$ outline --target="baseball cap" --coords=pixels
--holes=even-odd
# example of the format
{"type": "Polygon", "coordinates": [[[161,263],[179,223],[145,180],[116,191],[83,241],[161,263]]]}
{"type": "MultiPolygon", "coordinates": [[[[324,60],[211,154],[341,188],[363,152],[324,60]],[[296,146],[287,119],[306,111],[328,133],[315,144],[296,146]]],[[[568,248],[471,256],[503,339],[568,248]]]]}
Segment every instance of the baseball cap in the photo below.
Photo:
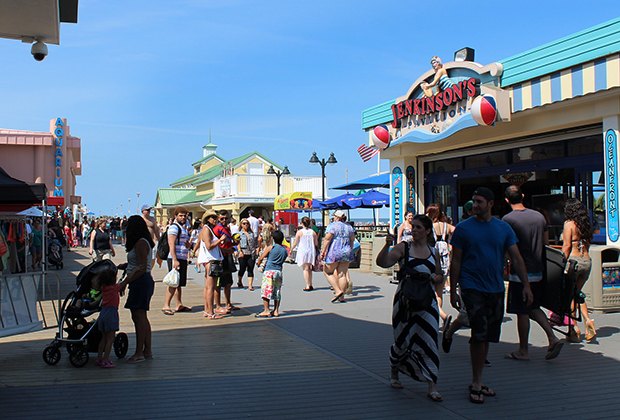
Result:
{"type": "Polygon", "coordinates": [[[471,211],[473,208],[473,202],[474,201],[470,200],[466,202],[463,207],[464,211],[467,212],[471,211]]]}
{"type": "Polygon", "coordinates": [[[148,204],[143,204],[141,207],[141,211],[153,209],[151,208],[154,207],[148,204]]]}
{"type": "Polygon", "coordinates": [[[336,217],[340,218],[346,215],[345,214],[342,210],[336,210],[333,214],[334,217],[336,217]]]}
{"type": "Polygon", "coordinates": [[[494,195],[493,191],[486,187],[477,187],[474,191],[472,195],[472,196],[476,196],[476,195],[484,197],[487,201],[493,201],[494,199],[494,195]]]}

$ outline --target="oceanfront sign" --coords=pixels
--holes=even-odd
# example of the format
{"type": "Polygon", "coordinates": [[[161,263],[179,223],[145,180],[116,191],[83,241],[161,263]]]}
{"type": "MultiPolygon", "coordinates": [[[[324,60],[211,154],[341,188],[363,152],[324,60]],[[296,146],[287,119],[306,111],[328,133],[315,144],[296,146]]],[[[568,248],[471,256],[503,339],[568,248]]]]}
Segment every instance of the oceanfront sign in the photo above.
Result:
{"type": "Polygon", "coordinates": [[[60,117],[56,119],[54,134],[54,142],[55,152],[54,157],[55,161],[54,186],[53,197],[64,197],[62,172],[63,160],[63,153],[62,149],[65,132],[65,125],[60,117]]]}

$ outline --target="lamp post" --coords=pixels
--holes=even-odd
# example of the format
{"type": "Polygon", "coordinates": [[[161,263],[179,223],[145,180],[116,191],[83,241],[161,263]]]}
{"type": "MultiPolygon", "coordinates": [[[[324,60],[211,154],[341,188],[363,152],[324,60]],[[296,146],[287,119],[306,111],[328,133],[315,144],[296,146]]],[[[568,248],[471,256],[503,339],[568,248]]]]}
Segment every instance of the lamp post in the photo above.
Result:
{"type": "MultiPolygon", "coordinates": [[[[308,162],[313,164],[317,163],[321,166],[322,172],[322,201],[325,201],[325,178],[326,180],[325,172],[325,168],[327,164],[336,164],[337,162],[333,152],[331,152],[327,160],[318,158],[315,151],[308,162]]],[[[322,220],[323,228],[325,225],[325,210],[322,210],[322,220]]]]}
{"type": "Polygon", "coordinates": [[[280,195],[280,188],[281,184],[280,183],[280,179],[282,175],[290,175],[290,171],[286,165],[283,170],[279,171],[274,169],[273,165],[271,165],[267,172],[267,174],[274,175],[276,175],[277,179],[277,195],[280,195]]]}
{"type": "Polygon", "coordinates": [[[139,202],[140,192],[137,192],[136,194],[137,198],[136,203],[137,207],[137,211],[136,214],[140,214],[140,206],[139,202]]]}

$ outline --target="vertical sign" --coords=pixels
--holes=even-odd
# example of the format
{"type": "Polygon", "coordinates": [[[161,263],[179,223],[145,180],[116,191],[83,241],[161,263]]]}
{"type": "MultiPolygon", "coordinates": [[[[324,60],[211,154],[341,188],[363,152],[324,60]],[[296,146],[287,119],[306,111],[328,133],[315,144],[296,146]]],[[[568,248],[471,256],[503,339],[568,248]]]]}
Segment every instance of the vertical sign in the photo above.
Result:
{"type": "Polygon", "coordinates": [[[412,166],[408,166],[406,169],[407,188],[406,203],[406,211],[409,212],[416,213],[415,206],[415,197],[414,199],[415,193],[415,170],[412,166]]]}
{"type": "Polygon", "coordinates": [[[605,170],[606,194],[607,226],[607,236],[609,241],[614,242],[618,241],[620,233],[620,221],[618,213],[618,206],[619,202],[618,193],[618,158],[617,135],[614,129],[610,129],[605,132],[605,170]]]}
{"type": "Polygon", "coordinates": [[[54,145],[55,151],[54,158],[55,162],[54,169],[54,187],[53,196],[58,197],[64,197],[63,182],[62,174],[63,154],[62,150],[64,135],[64,124],[60,116],[56,121],[55,125],[54,136],[54,145]]]}
{"type": "Polygon", "coordinates": [[[402,206],[403,186],[404,186],[402,170],[398,167],[394,167],[392,171],[391,194],[391,202],[392,222],[392,226],[402,223],[402,206]]]}

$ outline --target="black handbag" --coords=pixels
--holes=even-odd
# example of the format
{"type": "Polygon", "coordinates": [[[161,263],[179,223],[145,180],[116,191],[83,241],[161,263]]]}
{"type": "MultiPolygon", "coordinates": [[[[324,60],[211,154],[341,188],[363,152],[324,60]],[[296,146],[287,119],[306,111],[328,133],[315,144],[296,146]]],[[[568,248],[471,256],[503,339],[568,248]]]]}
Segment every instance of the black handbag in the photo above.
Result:
{"type": "Polygon", "coordinates": [[[217,260],[210,261],[209,276],[214,277],[220,277],[223,273],[223,266],[221,261],[217,260]]]}
{"type": "Polygon", "coordinates": [[[431,275],[427,273],[419,272],[414,271],[408,268],[409,254],[409,245],[406,243],[404,260],[398,273],[400,285],[400,304],[406,307],[408,311],[415,312],[431,309],[434,298],[436,298],[435,293],[431,285],[431,275]]]}

